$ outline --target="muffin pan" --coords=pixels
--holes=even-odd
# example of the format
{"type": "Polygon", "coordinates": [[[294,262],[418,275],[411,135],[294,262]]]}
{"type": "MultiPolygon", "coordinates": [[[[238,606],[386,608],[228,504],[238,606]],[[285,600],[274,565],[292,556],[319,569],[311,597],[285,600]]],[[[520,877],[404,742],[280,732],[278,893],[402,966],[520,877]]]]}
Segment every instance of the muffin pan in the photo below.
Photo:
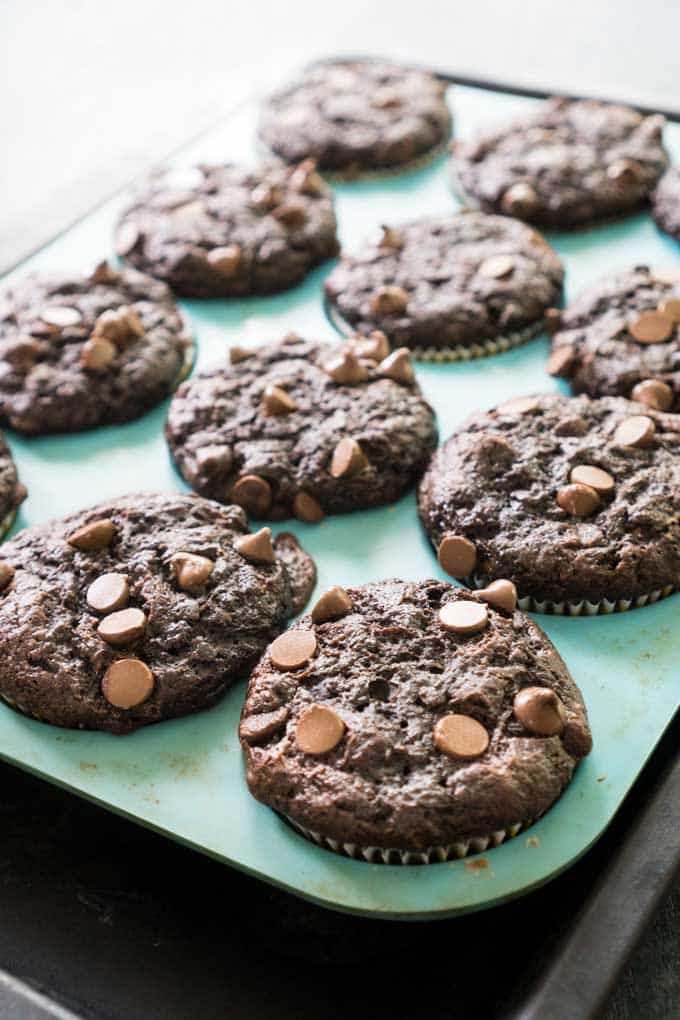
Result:
{"type": "MultiPolygon", "coordinates": [[[[565,659],[587,702],[595,746],[560,801],[538,822],[504,843],[463,859],[411,867],[352,860],[313,845],[247,793],[236,729],[245,686],[239,683],[216,708],[196,716],[151,727],[124,738],[47,727],[0,704],[0,755],[6,760],[212,856],[306,898],[338,910],[394,918],[436,918],[484,908],[522,894],[555,876],[582,855],[606,828],[675,713],[680,698],[677,689],[680,594],[626,613],[592,617],[538,616],[538,620],[565,659]]],[[[8,432],[8,439],[30,498],[20,508],[15,530],[139,488],[185,489],[170,463],[162,432],[167,403],[137,421],[92,432],[28,440],[8,432]]],[[[328,519],[317,526],[285,521],[274,530],[293,530],[318,562],[320,592],[333,584],[348,586],[392,576],[413,579],[443,576],[418,521],[413,492],[392,507],[328,519]]],[[[328,262],[292,291],[269,298],[213,302],[181,302],[197,335],[199,370],[222,362],[230,344],[246,345],[277,339],[290,330],[321,340],[338,340],[324,313],[321,283],[333,264],[328,262]]],[[[442,439],[474,409],[559,385],[545,374],[548,340],[543,336],[514,350],[456,364],[415,364],[419,381],[437,413],[442,439]]],[[[409,174],[334,185],[341,240],[351,250],[375,226],[455,209],[444,158],[409,174]]],[[[604,273],[633,264],[680,265],[680,247],[658,232],[647,213],[583,232],[547,235],[565,262],[568,297],[604,273]]],[[[28,260],[15,273],[39,269],[77,270],[112,254],[112,227],[125,199],[113,199],[28,260]]],[[[183,153],[181,162],[255,159],[256,109],[251,103],[183,153]]],[[[532,100],[460,86],[455,88],[456,132],[460,137],[526,109],[532,100]]],[[[671,156],[680,161],[680,125],[668,124],[666,137],[671,156]]]]}

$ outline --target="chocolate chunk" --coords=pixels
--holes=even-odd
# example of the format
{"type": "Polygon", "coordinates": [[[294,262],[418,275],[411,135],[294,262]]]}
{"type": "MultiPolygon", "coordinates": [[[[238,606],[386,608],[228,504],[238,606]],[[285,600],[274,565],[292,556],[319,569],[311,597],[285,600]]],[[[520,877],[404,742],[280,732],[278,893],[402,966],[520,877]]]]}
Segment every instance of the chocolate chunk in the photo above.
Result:
{"type": "Polygon", "coordinates": [[[541,736],[553,736],[562,733],[564,729],[565,719],[564,707],[559,697],[552,689],[543,687],[528,687],[521,690],[514,699],[514,714],[524,727],[534,734],[541,736]]]}
{"type": "Polygon", "coordinates": [[[212,574],[215,566],[214,562],[207,557],[181,552],[174,555],[170,562],[179,587],[183,590],[192,592],[203,587],[212,574]]]}
{"type": "Polygon", "coordinates": [[[100,637],[108,643],[115,646],[123,645],[135,641],[145,633],[147,622],[147,616],[138,608],[127,608],[109,614],[102,619],[97,628],[100,637]]]}
{"type": "Polygon", "coordinates": [[[484,726],[472,717],[456,713],[441,717],[437,722],[433,732],[435,744],[440,751],[452,758],[464,760],[478,758],[487,750],[489,743],[489,736],[484,726]]]}
{"type": "Polygon", "coordinates": [[[252,356],[255,352],[253,350],[244,348],[239,346],[232,346],[229,350],[229,357],[231,365],[238,364],[252,356]]]}
{"type": "Polygon", "coordinates": [[[109,613],[122,608],[126,605],[129,597],[129,588],[127,576],[118,573],[112,572],[101,575],[92,582],[88,588],[86,597],[88,605],[98,613],[109,613]]]}
{"type": "Polygon", "coordinates": [[[276,561],[271,539],[271,529],[265,526],[257,532],[243,536],[234,543],[234,547],[240,555],[250,562],[265,564],[270,564],[276,561]]]}
{"type": "Polygon", "coordinates": [[[316,636],[312,630],[303,630],[295,629],[287,631],[278,637],[272,644],[269,649],[271,661],[276,668],[286,671],[294,670],[306,664],[312,657],[316,651],[317,645],[316,636]]]}
{"type": "Polygon", "coordinates": [[[485,605],[474,601],[462,600],[446,602],[441,608],[439,614],[440,623],[447,631],[464,636],[478,633],[485,629],[488,623],[488,612],[485,605]]]}
{"type": "Polygon", "coordinates": [[[338,586],[334,586],[324,593],[315,604],[311,612],[312,621],[317,624],[341,618],[351,612],[353,607],[350,597],[344,589],[338,586]]]}
{"type": "Polygon", "coordinates": [[[304,710],[299,717],[296,729],[296,742],[299,749],[305,754],[316,755],[324,754],[335,748],[341,741],[345,732],[345,723],[336,713],[326,706],[315,704],[304,710]]]}
{"type": "Polygon", "coordinates": [[[147,700],[153,692],[154,686],[154,678],[152,672],[146,664],[139,659],[129,658],[117,660],[109,666],[102,680],[102,692],[106,700],[113,706],[126,710],[133,708],[147,700]]]}
{"type": "Polygon", "coordinates": [[[241,719],[239,727],[239,737],[251,746],[262,743],[282,729],[286,722],[289,714],[287,708],[283,707],[272,711],[255,714],[241,719]]]}
{"type": "Polygon", "coordinates": [[[9,586],[15,575],[15,569],[5,561],[0,561],[0,591],[4,591],[9,586]]]}
{"type": "Polygon", "coordinates": [[[103,519],[88,524],[78,529],[68,537],[68,543],[82,551],[90,552],[99,551],[109,546],[116,532],[116,527],[111,519],[103,519]]]}
{"type": "Polygon", "coordinates": [[[444,571],[454,578],[461,580],[471,575],[476,565],[477,557],[476,549],[473,543],[463,536],[447,535],[440,542],[437,553],[439,562],[444,571]]]}

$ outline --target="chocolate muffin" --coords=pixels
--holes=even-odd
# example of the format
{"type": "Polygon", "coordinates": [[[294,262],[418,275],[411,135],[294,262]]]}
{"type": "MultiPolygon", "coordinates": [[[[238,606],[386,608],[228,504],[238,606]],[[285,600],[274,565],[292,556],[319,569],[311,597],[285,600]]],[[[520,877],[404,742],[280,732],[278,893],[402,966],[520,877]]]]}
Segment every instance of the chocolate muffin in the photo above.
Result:
{"type": "Polygon", "coordinates": [[[193,345],[186,325],[166,285],[131,269],[117,270],[102,261],[90,275],[64,277],[31,275],[9,288],[0,307],[0,421],[27,435],[81,430],[135,419],[165,399],[190,369],[193,358],[193,345]]]}
{"type": "Polygon", "coordinates": [[[325,289],[332,321],[343,331],[369,332],[376,329],[384,331],[393,345],[413,348],[416,357],[437,360],[468,358],[505,350],[533,336],[544,327],[546,309],[560,299],[564,272],[559,257],[536,231],[510,218],[474,213],[459,214],[420,220],[398,227],[386,227],[356,255],[346,255],[326,280],[325,289]]]}
{"type": "Polygon", "coordinates": [[[566,397],[552,394],[515,399],[469,418],[435,454],[419,489],[419,513],[444,571],[475,586],[486,585],[490,579],[510,578],[520,591],[520,606],[549,612],[598,613],[640,606],[671,593],[680,583],[680,417],[662,413],[621,398],[566,397]]]}
{"type": "Polygon", "coordinates": [[[652,197],[652,214],[658,226],[675,239],[680,240],[680,166],[676,166],[667,170],[661,179],[652,197]]]}
{"type": "Polygon", "coordinates": [[[552,327],[555,331],[548,368],[550,374],[567,379],[575,392],[593,396],[612,395],[625,396],[658,410],[680,412],[680,269],[654,270],[646,266],[637,267],[603,279],[584,292],[561,313],[555,313],[552,327]]]}
{"type": "Polygon", "coordinates": [[[337,348],[304,341],[292,334],[279,343],[251,349],[232,348],[230,366],[194,377],[179,389],[167,415],[166,436],[173,457],[182,476],[198,492],[222,502],[237,502],[254,517],[276,519],[294,516],[311,524],[320,521],[326,513],[342,513],[396,501],[420,476],[438,440],[434,415],[417,386],[407,349],[390,353],[385,336],[377,333],[337,348]]]}
{"type": "Polygon", "coordinates": [[[27,491],[24,485],[19,482],[17,470],[10,450],[3,436],[0,434],[0,540],[11,527],[16,515],[17,509],[26,498],[27,491]]]}
{"type": "Polygon", "coordinates": [[[316,579],[313,564],[291,535],[272,540],[268,527],[251,535],[242,508],[224,507],[191,495],[171,493],[140,493],[24,530],[3,546],[0,567],[0,696],[20,711],[54,725],[126,733],[147,724],[191,713],[211,706],[254,662],[292,614],[302,610],[316,579]]]}
{"type": "Polygon", "coordinates": [[[469,592],[435,580],[412,583],[390,580],[351,589],[334,588],[323,595],[311,612],[270,645],[251,676],[240,728],[250,792],[321,845],[371,862],[420,863],[443,861],[498,845],[542,815],[566,788],[578,763],[592,748],[584,702],[558,653],[537,625],[515,609],[514,587],[506,581],[485,592],[469,592]]]}
{"type": "Polygon", "coordinates": [[[591,100],[572,101],[554,97],[540,105],[531,115],[492,133],[482,134],[471,141],[456,141],[453,146],[452,171],[455,185],[467,202],[487,212],[500,212],[542,226],[555,229],[582,226],[604,218],[627,214],[644,204],[667,166],[668,157],[662,143],[663,117],[642,115],[630,107],[591,100]]]}
{"type": "Polygon", "coordinates": [[[320,169],[353,174],[362,171],[399,168],[438,150],[450,135],[451,117],[445,98],[446,86],[431,74],[403,66],[377,61],[335,61],[310,66],[295,81],[271,95],[262,106],[259,135],[268,148],[289,163],[313,157],[320,169]]]}
{"type": "Polygon", "coordinates": [[[307,161],[295,167],[271,166],[251,169],[229,164],[160,171],[151,176],[121,216],[116,231],[116,252],[126,261],[169,284],[177,294],[191,298],[220,298],[271,293],[288,289],[301,281],[313,267],[338,253],[332,193],[315,170],[313,162],[307,161]]]}

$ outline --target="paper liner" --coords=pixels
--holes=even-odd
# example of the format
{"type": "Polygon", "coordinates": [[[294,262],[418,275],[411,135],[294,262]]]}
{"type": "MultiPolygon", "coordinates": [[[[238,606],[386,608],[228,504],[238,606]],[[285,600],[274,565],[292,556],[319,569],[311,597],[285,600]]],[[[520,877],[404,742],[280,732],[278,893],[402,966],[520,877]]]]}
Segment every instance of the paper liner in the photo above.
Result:
{"type": "MultiPolygon", "coordinates": [[[[504,352],[520,346],[537,336],[547,328],[547,320],[541,320],[509,335],[479,341],[466,345],[424,347],[420,346],[408,348],[414,360],[436,363],[450,363],[460,361],[468,361],[504,352]]],[[[345,338],[357,336],[356,331],[341,317],[328,298],[324,294],[324,306],[327,318],[336,330],[345,338]]]]}
{"type": "Polygon", "coordinates": [[[457,860],[499,846],[533,824],[537,818],[514,824],[483,837],[473,837],[442,846],[432,846],[423,851],[418,851],[395,848],[383,848],[375,846],[364,846],[351,842],[344,842],[326,837],[303,826],[288,816],[283,815],[284,820],[299,834],[323,848],[338,854],[369,863],[395,865],[422,865],[457,860]]]}
{"type": "MultiPolygon", "coordinates": [[[[585,616],[607,615],[617,612],[624,612],[652,604],[671,595],[677,590],[677,586],[671,584],[656,589],[651,592],[626,599],[609,600],[605,599],[594,602],[587,599],[556,601],[539,599],[534,596],[519,594],[517,606],[520,610],[552,615],[585,616]]],[[[471,589],[486,588],[494,579],[484,575],[476,574],[461,581],[463,585],[471,589]]]]}

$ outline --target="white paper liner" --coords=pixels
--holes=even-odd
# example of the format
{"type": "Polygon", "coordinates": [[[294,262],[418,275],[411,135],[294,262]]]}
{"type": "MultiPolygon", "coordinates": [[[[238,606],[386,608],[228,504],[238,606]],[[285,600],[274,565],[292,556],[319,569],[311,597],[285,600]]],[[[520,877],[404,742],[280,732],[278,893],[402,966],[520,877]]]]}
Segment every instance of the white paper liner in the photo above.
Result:
{"type": "MultiPolygon", "coordinates": [[[[626,599],[610,600],[605,599],[594,602],[587,599],[556,601],[539,599],[534,596],[519,594],[517,606],[520,610],[552,615],[585,616],[607,615],[618,612],[624,612],[652,604],[673,594],[678,588],[674,585],[666,585],[651,592],[626,599]]],[[[493,579],[484,575],[475,574],[460,582],[471,589],[479,589],[487,587],[493,579]]]]}
{"type": "Polygon", "coordinates": [[[514,824],[483,837],[475,837],[455,842],[445,846],[432,846],[423,851],[418,851],[395,848],[383,848],[375,846],[363,846],[359,844],[331,839],[305,827],[288,816],[283,817],[300,835],[325,849],[353,859],[376,864],[403,865],[422,865],[456,860],[491,849],[514,837],[534,823],[536,819],[514,824]]]}
{"type": "MultiPolygon", "coordinates": [[[[505,352],[518,347],[531,340],[546,329],[546,320],[543,319],[520,330],[505,336],[488,339],[467,345],[420,347],[408,348],[414,360],[436,363],[448,363],[473,360],[505,352]]],[[[327,317],[333,326],[343,337],[349,338],[357,335],[355,330],[349,326],[333,306],[327,296],[324,296],[324,306],[327,317]]]]}

